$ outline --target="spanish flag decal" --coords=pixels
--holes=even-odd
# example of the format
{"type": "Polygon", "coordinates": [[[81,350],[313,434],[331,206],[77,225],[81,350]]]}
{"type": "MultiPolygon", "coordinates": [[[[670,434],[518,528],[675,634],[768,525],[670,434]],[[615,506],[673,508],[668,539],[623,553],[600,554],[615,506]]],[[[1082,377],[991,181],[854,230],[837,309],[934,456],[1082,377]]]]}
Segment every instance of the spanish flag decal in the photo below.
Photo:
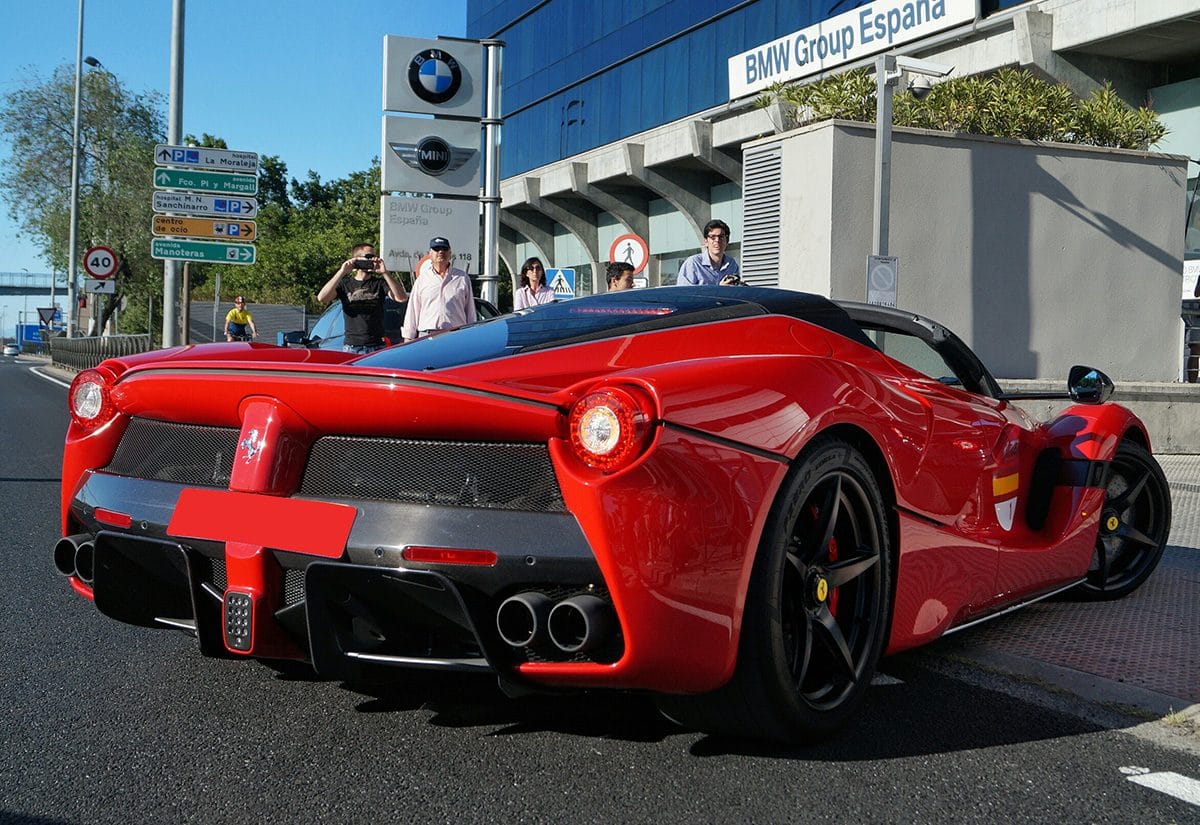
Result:
{"type": "Polygon", "coordinates": [[[993,478],[993,494],[995,501],[994,505],[998,522],[1005,531],[1011,531],[1014,519],[1019,487],[1019,472],[1005,475],[998,475],[993,478]]]}

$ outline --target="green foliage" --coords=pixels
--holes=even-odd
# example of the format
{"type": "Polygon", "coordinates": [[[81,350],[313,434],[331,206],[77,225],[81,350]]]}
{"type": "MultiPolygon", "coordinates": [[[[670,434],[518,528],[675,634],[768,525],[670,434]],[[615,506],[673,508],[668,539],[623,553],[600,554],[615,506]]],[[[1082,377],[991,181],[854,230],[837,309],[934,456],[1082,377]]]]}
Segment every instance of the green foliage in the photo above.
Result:
{"type": "MultiPolygon", "coordinates": [[[[96,243],[113,247],[123,262],[117,274],[118,297],[126,300],[121,327],[128,332],[161,330],[162,262],[150,259],[153,145],[166,142],[162,97],[130,93],[111,72],[84,73],[81,88],[81,135],[78,252],[96,243]]],[[[259,174],[258,255],[254,266],[190,264],[187,271],[193,297],[212,300],[218,272],[224,298],[242,292],[256,303],[300,303],[316,311],[315,293],[357,242],[378,242],[380,175],[378,158],[366,170],[326,182],[311,170],[302,182],[288,176],[287,165],[276,155],[262,155],[259,174]]],[[[0,106],[0,126],[14,148],[0,172],[0,193],[21,230],[38,244],[54,271],[67,271],[69,236],[70,168],[73,116],[74,66],[62,65],[46,80],[33,73],[26,84],[7,94],[0,106]]],[[[204,133],[186,136],[183,142],[210,148],[228,148],[222,137],[204,133]]]]}
{"type": "Polygon", "coordinates": [[[191,134],[185,135],[182,141],[184,145],[226,150],[229,148],[224,139],[209,134],[205,132],[198,138],[191,134]]]}
{"type": "Polygon", "coordinates": [[[875,111],[875,82],[873,74],[864,69],[860,69],[831,76],[817,83],[803,84],[774,84],[758,101],[759,105],[767,105],[776,98],[794,107],[801,123],[806,123],[836,118],[873,123],[875,111]]]}
{"type": "Polygon", "coordinates": [[[211,301],[215,291],[215,275],[220,271],[222,295],[244,294],[254,303],[304,303],[311,312],[320,309],[314,295],[357,243],[378,243],[380,171],[377,159],[368,170],[349,174],[346,178],[323,182],[317,173],[310,171],[304,183],[292,179],[289,192],[280,192],[280,183],[286,176],[286,165],[276,157],[267,156],[260,172],[260,184],[264,173],[272,177],[270,197],[259,196],[263,203],[257,216],[258,238],[257,262],[250,266],[207,265],[192,268],[200,271],[200,281],[193,279],[193,297],[211,301]]]}
{"type": "MultiPolygon", "coordinates": [[[[1067,86],[1049,83],[1025,70],[1002,69],[992,74],[951,79],[935,85],[923,100],[901,90],[894,95],[893,118],[894,125],[1025,140],[1059,142],[1143,150],[1153,147],[1167,132],[1151,109],[1129,107],[1108,84],[1079,100],[1067,86]]],[[[874,123],[876,106],[874,73],[864,68],[829,77],[816,83],[771,86],[756,102],[762,107],[780,101],[796,113],[790,126],[834,118],[874,123]]]]}
{"type": "MultiPolygon", "coordinates": [[[[154,144],[163,140],[162,100],[156,95],[133,94],[108,71],[94,71],[82,75],[79,166],[78,255],[94,243],[113,247],[122,262],[117,281],[121,296],[152,291],[161,269],[150,257],[151,187],[154,144]]],[[[56,272],[68,271],[74,86],[74,68],[64,64],[46,80],[33,72],[27,85],[8,92],[0,106],[0,127],[7,135],[13,150],[0,175],[3,197],[22,232],[39,244],[47,261],[56,272]]]]}

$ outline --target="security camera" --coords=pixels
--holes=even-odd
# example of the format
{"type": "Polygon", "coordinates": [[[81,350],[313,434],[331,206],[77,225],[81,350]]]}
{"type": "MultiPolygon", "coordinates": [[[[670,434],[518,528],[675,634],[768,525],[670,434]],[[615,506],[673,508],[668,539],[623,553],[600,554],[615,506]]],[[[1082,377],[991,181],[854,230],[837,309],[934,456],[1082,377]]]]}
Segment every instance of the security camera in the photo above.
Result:
{"type": "Polygon", "coordinates": [[[917,75],[911,79],[908,88],[910,93],[919,100],[923,100],[929,94],[932,89],[932,82],[929,77],[922,75],[917,75]]]}

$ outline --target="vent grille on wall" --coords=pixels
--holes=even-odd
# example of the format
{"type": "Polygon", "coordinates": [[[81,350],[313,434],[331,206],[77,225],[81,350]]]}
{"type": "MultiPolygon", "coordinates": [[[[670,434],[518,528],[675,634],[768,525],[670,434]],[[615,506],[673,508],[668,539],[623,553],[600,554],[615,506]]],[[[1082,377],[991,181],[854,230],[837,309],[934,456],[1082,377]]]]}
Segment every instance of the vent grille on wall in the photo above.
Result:
{"type": "Polygon", "coordinates": [[[779,286],[781,192],[782,182],[782,147],[776,143],[745,152],[743,159],[744,166],[743,183],[743,228],[741,274],[746,283],[757,286],[779,286]]]}

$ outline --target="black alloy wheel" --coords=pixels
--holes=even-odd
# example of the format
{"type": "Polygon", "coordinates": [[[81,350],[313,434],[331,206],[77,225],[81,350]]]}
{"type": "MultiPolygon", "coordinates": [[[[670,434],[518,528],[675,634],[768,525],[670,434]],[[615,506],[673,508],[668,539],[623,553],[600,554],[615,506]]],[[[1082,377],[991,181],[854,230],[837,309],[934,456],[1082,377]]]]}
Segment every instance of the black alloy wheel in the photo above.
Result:
{"type": "Polygon", "coordinates": [[[795,743],[824,738],[844,724],[857,708],[874,673],[889,627],[892,560],[889,551],[887,516],[879,486],[868,464],[855,448],[839,440],[823,437],[808,447],[773,505],[757,556],[747,597],[735,675],[725,687],[704,696],[666,697],[659,703],[665,714],[684,725],[714,733],[795,743]]]}
{"type": "Polygon", "coordinates": [[[1153,571],[1161,558],[1170,532],[1171,508],[1169,486],[1159,464],[1147,450],[1134,442],[1126,441],[1121,443],[1111,463],[1093,558],[1085,581],[1074,591],[1079,597],[1091,600],[1109,600],[1123,597],[1141,585],[1153,571]]]}

